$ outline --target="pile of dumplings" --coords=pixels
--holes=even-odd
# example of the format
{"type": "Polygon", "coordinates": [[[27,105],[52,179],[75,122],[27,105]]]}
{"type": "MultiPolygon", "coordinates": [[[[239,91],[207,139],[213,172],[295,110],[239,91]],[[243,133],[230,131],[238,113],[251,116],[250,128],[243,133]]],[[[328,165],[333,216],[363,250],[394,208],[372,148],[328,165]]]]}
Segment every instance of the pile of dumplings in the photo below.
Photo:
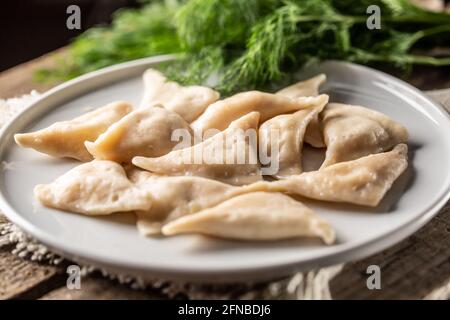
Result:
{"type": "MultiPolygon", "coordinates": [[[[332,202],[342,202],[365,206],[377,206],[394,182],[407,167],[407,145],[408,133],[405,127],[385,115],[365,107],[330,103],[327,95],[319,93],[319,88],[326,80],[326,76],[322,74],[274,93],[255,91],[243,92],[221,100],[217,91],[204,86],[183,86],[167,80],[160,72],[149,68],[143,75],[144,93],[140,106],[135,108],[125,101],[114,102],[71,120],[59,122],[36,132],[15,134],[16,144],[59,158],[68,157],[84,162],[48,184],[37,185],[34,190],[35,197],[45,206],[87,215],[107,215],[119,212],[130,212],[136,215],[138,231],[147,236],[193,233],[239,240],[277,240],[301,237],[319,238],[326,244],[335,243],[335,232],[332,226],[317,213],[297,200],[301,197],[332,202]],[[255,129],[260,147],[265,146],[270,154],[270,147],[275,142],[279,145],[278,156],[279,170],[269,177],[262,174],[261,162],[240,164],[186,163],[179,160],[192,152],[209,146],[217,140],[247,129],[255,129]],[[177,128],[193,134],[216,128],[216,134],[192,146],[177,149],[171,135],[177,128]],[[316,148],[326,148],[324,161],[318,170],[304,172],[302,166],[304,143],[316,148]],[[276,142],[270,132],[275,129],[280,131],[276,142]]],[[[245,137],[236,136],[233,141],[244,144],[247,150],[258,159],[258,151],[246,144],[245,137]]]]}

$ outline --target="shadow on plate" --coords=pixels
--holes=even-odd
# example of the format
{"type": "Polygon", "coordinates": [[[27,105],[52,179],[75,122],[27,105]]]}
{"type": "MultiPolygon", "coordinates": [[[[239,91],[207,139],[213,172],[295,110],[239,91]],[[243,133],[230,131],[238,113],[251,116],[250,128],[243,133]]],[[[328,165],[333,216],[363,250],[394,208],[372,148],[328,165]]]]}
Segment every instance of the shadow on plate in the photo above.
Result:
{"type": "Polygon", "coordinates": [[[120,213],[117,213],[105,216],[95,216],[91,217],[93,218],[113,223],[131,225],[136,225],[136,217],[134,213],[130,212],[124,212],[120,213]]]}
{"type": "MultiPolygon", "coordinates": [[[[313,248],[318,249],[331,247],[326,245],[318,238],[306,238],[290,239],[275,241],[244,241],[224,239],[214,237],[199,235],[195,235],[195,240],[190,250],[191,253],[196,254],[207,254],[211,252],[238,250],[244,250],[248,249],[253,251],[256,250],[261,250],[289,248],[313,248]]],[[[340,244],[336,242],[333,246],[340,244]]]]}

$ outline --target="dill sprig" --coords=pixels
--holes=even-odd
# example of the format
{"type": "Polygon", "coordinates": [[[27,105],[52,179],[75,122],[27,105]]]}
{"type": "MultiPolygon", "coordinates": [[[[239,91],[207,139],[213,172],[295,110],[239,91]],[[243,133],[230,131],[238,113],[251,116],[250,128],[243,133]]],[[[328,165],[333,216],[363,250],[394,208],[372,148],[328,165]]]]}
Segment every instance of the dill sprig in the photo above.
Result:
{"type": "Polygon", "coordinates": [[[224,46],[230,43],[239,43],[244,44],[249,30],[261,15],[264,8],[264,1],[256,0],[211,0],[207,1],[201,0],[188,1],[177,13],[176,18],[178,33],[183,46],[189,50],[199,50],[206,46],[224,46]],[[214,26],[214,29],[209,30],[205,30],[205,26],[214,26]],[[199,29],[204,31],[198,34],[199,29]]]}
{"type": "Polygon", "coordinates": [[[153,55],[182,52],[174,22],[176,13],[181,5],[180,1],[172,0],[170,1],[154,1],[140,9],[123,9],[116,12],[111,26],[102,26],[91,28],[75,39],[69,47],[68,53],[58,61],[56,68],[40,70],[35,74],[37,80],[68,79],[114,64],[153,55]]]}
{"type": "Polygon", "coordinates": [[[206,82],[213,74],[218,78],[217,88],[226,95],[242,89],[262,88],[268,85],[285,81],[301,66],[313,60],[336,59],[366,64],[388,63],[405,69],[416,63],[435,66],[450,65],[450,57],[434,57],[414,54],[415,50],[450,43],[450,14],[429,12],[413,5],[407,0],[186,0],[161,0],[152,2],[137,10],[122,10],[116,16],[111,27],[94,28],[83,34],[71,45],[68,58],[56,69],[44,72],[41,76],[71,77],[112,64],[128,60],[163,53],[181,53],[181,59],[164,67],[170,77],[185,84],[206,82]],[[367,15],[366,10],[369,5],[378,5],[381,9],[381,30],[369,30],[366,25],[367,15]]]}

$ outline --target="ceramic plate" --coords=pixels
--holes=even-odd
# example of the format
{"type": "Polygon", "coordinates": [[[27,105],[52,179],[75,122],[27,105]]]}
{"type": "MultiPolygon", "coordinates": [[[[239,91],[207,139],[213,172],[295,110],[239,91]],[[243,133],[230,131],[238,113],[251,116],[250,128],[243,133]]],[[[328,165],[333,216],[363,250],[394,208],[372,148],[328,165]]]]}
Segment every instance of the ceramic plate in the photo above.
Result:
{"type": "MultiPolygon", "coordinates": [[[[252,280],[278,277],[297,271],[340,263],[361,258],[393,245],[415,231],[433,217],[449,198],[450,182],[450,120],[443,108],[414,88],[395,78],[369,68],[342,62],[329,61],[299,72],[300,79],[322,72],[327,74],[328,80],[322,91],[331,95],[331,101],[363,105],[382,112],[406,126],[410,134],[409,145],[410,165],[377,208],[371,209],[356,206],[310,201],[306,203],[330,222],[337,232],[337,244],[327,247],[316,241],[295,240],[276,242],[248,242],[228,241],[193,235],[187,235],[164,238],[145,238],[140,236],[134,224],[134,218],[128,215],[120,215],[98,218],[88,217],[43,207],[34,200],[32,190],[36,184],[50,182],[76,165],[75,161],[54,159],[29,149],[18,148],[13,141],[13,133],[37,130],[58,121],[69,119],[115,100],[127,100],[135,104],[140,100],[142,92],[141,74],[145,69],[171,59],[168,55],[134,61],[111,67],[77,78],[49,91],[33,104],[14,118],[2,131],[0,139],[0,158],[3,165],[0,174],[0,207],[9,219],[52,249],[74,259],[124,273],[149,277],[205,281],[252,280]]],[[[314,154],[310,152],[308,159],[315,159],[314,154]]]]}

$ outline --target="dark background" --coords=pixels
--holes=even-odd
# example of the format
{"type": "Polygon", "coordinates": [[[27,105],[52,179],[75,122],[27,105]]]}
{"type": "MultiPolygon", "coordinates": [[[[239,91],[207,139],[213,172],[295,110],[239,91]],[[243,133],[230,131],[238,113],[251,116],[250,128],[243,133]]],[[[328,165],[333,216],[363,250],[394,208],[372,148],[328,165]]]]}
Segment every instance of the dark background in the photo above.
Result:
{"type": "Polygon", "coordinates": [[[137,6],[137,0],[0,0],[0,71],[10,68],[16,65],[37,57],[45,53],[61,47],[69,43],[70,39],[76,36],[93,25],[110,22],[112,12],[122,7],[137,6]],[[66,12],[67,6],[77,4],[81,10],[81,18],[82,30],[67,30],[66,21],[69,16],[66,12]]]}

